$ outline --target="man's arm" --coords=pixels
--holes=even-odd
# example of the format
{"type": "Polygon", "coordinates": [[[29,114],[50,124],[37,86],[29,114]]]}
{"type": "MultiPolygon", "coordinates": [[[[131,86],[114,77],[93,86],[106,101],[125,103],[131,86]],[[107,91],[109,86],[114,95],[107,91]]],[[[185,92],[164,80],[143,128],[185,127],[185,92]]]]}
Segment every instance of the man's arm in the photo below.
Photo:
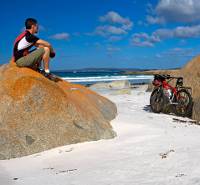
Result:
{"type": "Polygon", "coordinates": [[[49,48],[51,53],[54,53],[54,50],[50,43],[41,39],[39,39],[35,44],[36,47],[48,47],[49,48]]]}

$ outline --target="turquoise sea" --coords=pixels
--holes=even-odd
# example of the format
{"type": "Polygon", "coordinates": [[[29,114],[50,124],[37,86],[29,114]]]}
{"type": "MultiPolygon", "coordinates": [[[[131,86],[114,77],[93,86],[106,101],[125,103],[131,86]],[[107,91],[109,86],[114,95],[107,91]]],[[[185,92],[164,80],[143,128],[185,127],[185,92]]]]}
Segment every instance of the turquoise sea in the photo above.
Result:
{"type": "Polygon", "coordinates": [[[121,71],[109,71],[101,70],[103,71],[95,70],[90,71],[86,70],[76,71],[77,70],[73,70],[71,71],[55,71],[53,72],[54,74],[59,76],[65,80],[74,83],[76,83],[84,85],[89,85],[100,82],[107,82],[123,80],[130,80],[128,81],[132,84],[141,84],[148,83],[152,80],[153,76],[149,75],[126,75],[121,71]]]}

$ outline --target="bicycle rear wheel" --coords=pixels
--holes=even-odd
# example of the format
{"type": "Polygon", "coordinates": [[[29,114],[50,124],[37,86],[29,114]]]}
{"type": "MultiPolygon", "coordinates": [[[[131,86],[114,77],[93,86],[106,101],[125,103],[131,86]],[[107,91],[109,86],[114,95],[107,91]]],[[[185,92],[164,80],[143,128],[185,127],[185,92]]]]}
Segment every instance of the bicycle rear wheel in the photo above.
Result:
{"type": "Polygon", "coordinates": [[[164,104],[163,94],[160,88],[155,88],[157,89],[154,89],[151,95],[150,100],[150,106],[152,111],[156,113],[158,113],[162,112],[162,111],[164,104]]]}

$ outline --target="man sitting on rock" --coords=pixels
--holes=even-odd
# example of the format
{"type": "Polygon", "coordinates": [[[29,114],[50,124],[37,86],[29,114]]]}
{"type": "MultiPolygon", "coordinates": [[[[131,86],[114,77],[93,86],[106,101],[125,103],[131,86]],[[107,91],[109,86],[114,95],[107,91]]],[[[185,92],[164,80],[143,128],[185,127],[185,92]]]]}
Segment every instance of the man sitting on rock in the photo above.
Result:
{"type": "Polygon", "coordinates": [[[46,41],[40,39],[36,36],[34,34],[38,32],[38,27],[37,20],[36,20],[32,18],[28,18],[27,20],[26,18],[25,24],[26,30],[17,37],[14,44],[13,55],[13,59],[18,67],[28,67],[38,71],[45,75],[47,78],[50,74],[49,67],[50,56],[52,59],[55,55],[55,53],[51,45],[46,41]],[[40,68],[42,59],[43,60],[44,67],[44,71],[40,68]],[[30,50],[34,45],[37,49],[30,50]]]}

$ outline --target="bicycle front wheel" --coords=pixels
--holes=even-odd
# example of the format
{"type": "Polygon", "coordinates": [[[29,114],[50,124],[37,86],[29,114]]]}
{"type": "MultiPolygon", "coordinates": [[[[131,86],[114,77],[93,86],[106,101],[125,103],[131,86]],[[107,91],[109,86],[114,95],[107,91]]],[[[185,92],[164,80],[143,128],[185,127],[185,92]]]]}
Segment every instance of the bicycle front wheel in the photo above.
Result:
{"type": "Polygon", "coordinates": [[[186,89],[182,89],[177,92],[177,105],[175,107],[175,111],[176,115],[184,117],[191,117],[192,115],[193,102],[192,99],[191,95],[186,89]]]}

